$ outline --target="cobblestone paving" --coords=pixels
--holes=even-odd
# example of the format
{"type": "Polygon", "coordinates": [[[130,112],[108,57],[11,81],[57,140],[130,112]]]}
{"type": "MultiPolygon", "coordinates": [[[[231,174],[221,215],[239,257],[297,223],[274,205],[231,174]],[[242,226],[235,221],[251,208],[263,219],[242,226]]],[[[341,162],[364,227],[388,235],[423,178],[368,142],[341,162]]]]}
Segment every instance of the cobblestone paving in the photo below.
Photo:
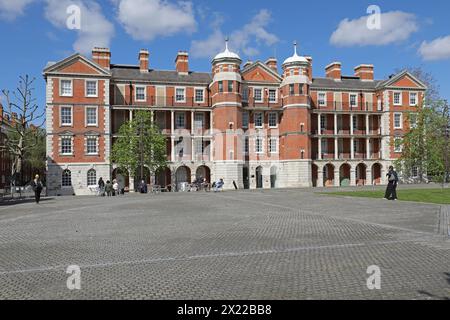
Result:
{"type": "Polygon", "coordinates": [[[405,202],[390,202],[385,200],[338,197],[316,194],[309,190],[267,190],[212,193],[191,193],[148,195],[130,195],[110,198],[84,197],[63,197],[45,200],[38,206],[31,203],[0,207],[0,299],[450,299],[450,240],[437,232],[440,206],[405,202]],[[70,265],[79,265],[81,269],[81,290],[68,290],[66,284],[68,276],[65,269],[70,265]],[[370,264],[381,267],[381,290],[368,290],[366,269],[370,264]]]}

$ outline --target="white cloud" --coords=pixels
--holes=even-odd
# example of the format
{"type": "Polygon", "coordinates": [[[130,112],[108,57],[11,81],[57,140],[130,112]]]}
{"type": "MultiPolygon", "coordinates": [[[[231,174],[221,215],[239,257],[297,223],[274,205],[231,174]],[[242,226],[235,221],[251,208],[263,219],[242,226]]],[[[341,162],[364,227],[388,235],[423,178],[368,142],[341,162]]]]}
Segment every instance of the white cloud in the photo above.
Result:
{"type": "Polygon", "coordinates": [[[137,40],[150,41],[159,36],[170,36],[180,32],[185,32],[190,33],[195,31],[197,24],[195,20],[193,6],[191,2],[180,1],[175,4],[167,1],[159,0],[121,0],[118,4],[118,19],[124,27],[127,33],[137,40]]]}
{"type": "Polygon", "coordinates": [[[66,11],[69,6],[74,4],[79,6],[81,14],[81,25],[79,30],[70,30],[77,33],[77,39],[73,45],[74,50],[83,54],[87,54],[91,52],[92,48],[96,46],[103,47],[109,47],[111,39],[114,34],[114,27],[112,23],[106,19],[102,12],[101,6],[96,2],[89,0],[77,0],[73,1],[65,0],[46,0],[47,4],[45,10],[45,16],[55,27],[62,28],[67,28],[67,20],[69,15],[66,11]]]}
{"type": "Polygon", "coordinates": [[[419,48],[419,52],[423,59],[428,61],[437,60],[441,60],[450,59],[450,34],[449,36],[437,38],[430,42],[424,41],[419,48]]]}
{"type": "Polygon", "coordinates": [[[12,21],[14,20],[19,16],[23,14],[26,7],[27,6],[35,0],[0,0],[0,19],[8,21],[12,21]]]}
{"type": "MultiPolygon", "coordinates": [[[[244,54],[249,57],[255,56],[259,54],[259,47],[262,45],[271,46],[278,42],[279,40],[277,36],[266,29],[271,20],[271,15],[269,11],[265,9],[262,9],[254,16],[250,22],[239,29],[232,31],[230,37],[230,49],[244,54]]],[[[193,40],[191,44],[191,55],[198,58],[211,58],[224,49],[224,42],[225,36],[220,27],[220,26],[223,21],[219,15],[212,23],[213,31],[205,40],[193,40]]]]}
{"type": "Polygon", "coordinates": [[[345,19],[340,22],[338,27],[331,36],[330,43],[336,46],[342,47],[357,46],[366,46],[373,45],[378,46],[385,45],[408,39],[410,35],[418,30],[418,23],[415,15],[399,11],[393,11],[391,12],[382,13],[380,16],[381,27],[378,29],[370,29],[367,27],[367,23],[369,16],[364,16],[354,20],[345,19]]]}

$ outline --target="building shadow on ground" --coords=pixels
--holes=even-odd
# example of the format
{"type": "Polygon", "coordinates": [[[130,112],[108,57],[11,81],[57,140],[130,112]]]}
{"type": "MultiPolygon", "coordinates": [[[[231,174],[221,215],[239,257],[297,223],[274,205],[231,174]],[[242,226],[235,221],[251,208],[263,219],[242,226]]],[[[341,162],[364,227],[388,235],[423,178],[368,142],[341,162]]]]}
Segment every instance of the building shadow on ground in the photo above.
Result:
{"type": "MultiPolygon", "coordinates": [[[[13,199],[0,199],[0,207],[5,206],[10,206],[20,204],[30,203],[34,203],[36,199],[32,198],[15,198],[13,199]]],[[[40,198],[40,202],[44,202],[47,201],[52,200],[55,198],[51,197],[40,198]]]]}

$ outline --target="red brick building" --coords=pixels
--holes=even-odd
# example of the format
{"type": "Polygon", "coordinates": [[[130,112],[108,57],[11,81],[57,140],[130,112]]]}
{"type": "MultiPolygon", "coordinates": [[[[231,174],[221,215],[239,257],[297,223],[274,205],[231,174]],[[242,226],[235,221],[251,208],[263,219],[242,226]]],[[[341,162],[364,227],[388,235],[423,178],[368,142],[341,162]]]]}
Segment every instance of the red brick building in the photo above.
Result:
{"type": "Polygon", "coordinates": [[[283,62],[280,73],[276,58],[242,64],[241,58],[227,47],[213,59],[211,72],[196,72],[189,70],[189,53],[180,51],[176,56],[174,70],[166,71],[153,68],[149,52],[145,49],[139,52],[137,65],[111,64],[111,52],[104,48],[94,48],[91,59],[76,54],[56,63],[50,63],[43,72],[46,80],[48,181],[49,194],[89,194],[89,188],[101,177],[106,180],[116,177],[132,190],[135,178],[118,175],[114,164],[110,162],[110,151],[121,125],[132,117],[136,110],[148,110],[167,138],[167,153],[169,168],[155,175],[153,183],[178,187],[184,182],[190,182],[197,177],[204,177],[211,181],[224,178],[226,188],[234,188],[233,180],[239,188],[269,188],[384,184],[387,167],[401,154],[401,138],[414,122],[414,116],[420,105],[426,89],[425,85],[409,73],[405,71],[383,80],[374,80],[374,65],[363,64],[355,67],[353,76],[341,75],[341,63],[334,62],[325,67],[324,77],[313,77],[313,59],[295,54],[283,62]]]}

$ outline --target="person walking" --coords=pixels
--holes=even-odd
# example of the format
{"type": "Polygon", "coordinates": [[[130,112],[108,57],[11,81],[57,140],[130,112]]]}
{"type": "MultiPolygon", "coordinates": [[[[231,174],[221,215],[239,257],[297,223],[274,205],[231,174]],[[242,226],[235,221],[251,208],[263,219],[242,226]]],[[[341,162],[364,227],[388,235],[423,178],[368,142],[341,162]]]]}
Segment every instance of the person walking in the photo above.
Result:
{"type": "Polygon", "coordinates": [[[388,200],[397,200],[397,195],[396,191],[398,182],[398,175],[393,166],[389,166],[389,171],[386,176],[388,177],[388,183],[385,194],[384,198],[388,200]]]}
{"type": "Polygon", "coordinates": [[[102,178],[101,176],[98,182],[99,194],[100,196],[104,196],[105,192],[105,183],[102,178]]]}
{"type": "Polygon", "coordinates": [[[113,187],[112,183],[108,180],[106,183],[105,188],[106,195],[109,197],[112,196],[113,191],[113,187]]]}
{"type": "Polygon", "coordinates": [[[35,198],[36,204],[39,204],[40,200],[40,196],[43,188],[43,185],[38,174],[37,175],[36,173],[35,178],[31,183],[31,186],[35,194],[35,198]]]}
{"type": "Polygon", "coordinates": [[[223,189],[224,182],[223,178],[220,178],[220,180],[216,182],[214,188],[214,192],[217,192],[223,189]]]}
{"type": "Polygon", "coordinates": [[[114,179],[113,182],[113,195],[117,195],[118,197],[119,193],[119,185],[116,179],[114,179]]]}

